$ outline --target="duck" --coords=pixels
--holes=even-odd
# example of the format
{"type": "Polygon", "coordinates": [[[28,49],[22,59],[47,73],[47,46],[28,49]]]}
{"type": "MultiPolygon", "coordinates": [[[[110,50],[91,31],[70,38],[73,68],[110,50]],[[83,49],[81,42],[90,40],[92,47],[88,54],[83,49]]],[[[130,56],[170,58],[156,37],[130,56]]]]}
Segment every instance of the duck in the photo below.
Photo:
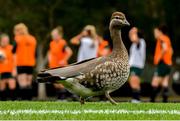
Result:
{"type": "Polygon", "coordinates": [[[117,90],[127,81],[129,74],[130,68],[129,70],[128,57],[128,53],[121,36],[121,30],[124,26],[128,26],[130,25],[125,16],[126,15],[121,12],[114,12],[111,17],[111,18],[109,26],[110,33],[113,45],[112,53],[106,56],[99,57],[86,60],[63,67],[52,68],[43,70],[37,74],[37,81],[40,83],[59,83],[63,84],[66,89],[71,92],[79,96],[80,98],[80,104],[84,104],[86,99],[90,97],[102,95],[105,95],[108,100],[113,104],[118,104],[112,98],[109,94],[117,90]]]}

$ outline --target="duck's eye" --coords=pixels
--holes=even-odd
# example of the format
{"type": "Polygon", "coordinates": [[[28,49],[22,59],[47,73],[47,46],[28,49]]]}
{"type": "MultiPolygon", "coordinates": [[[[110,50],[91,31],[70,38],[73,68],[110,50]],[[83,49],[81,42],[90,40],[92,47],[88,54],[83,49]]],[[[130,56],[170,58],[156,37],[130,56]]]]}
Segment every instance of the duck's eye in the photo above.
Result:
{"type": "Polygon", "coordinates": [[[113,18],[118,19],[122,19],[123,21],[123,17],[119,16],[116,16],[113,18]]]}
{"type": "Polygon", "coordinates": [[[120,19],[120,17],[119,16],[115,16],[115,19],[120,19]]]}

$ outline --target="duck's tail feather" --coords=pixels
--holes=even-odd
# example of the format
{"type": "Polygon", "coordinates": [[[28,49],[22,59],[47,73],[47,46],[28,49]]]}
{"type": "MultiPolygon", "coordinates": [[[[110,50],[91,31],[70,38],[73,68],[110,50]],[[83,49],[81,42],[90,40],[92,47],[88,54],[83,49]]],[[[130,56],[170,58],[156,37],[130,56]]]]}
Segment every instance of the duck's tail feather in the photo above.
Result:
{"type": "Polygon", "coordinates": [[[60,83],[61,79],[62,81],[65,80],[67,79],[65,77],[53,76],[48,73],[41,72],[43,73],[39,73],[37,77],[37,82],[41,83],[60,83]],[[58,79],[58,82],[57,81],[58,79]]]}

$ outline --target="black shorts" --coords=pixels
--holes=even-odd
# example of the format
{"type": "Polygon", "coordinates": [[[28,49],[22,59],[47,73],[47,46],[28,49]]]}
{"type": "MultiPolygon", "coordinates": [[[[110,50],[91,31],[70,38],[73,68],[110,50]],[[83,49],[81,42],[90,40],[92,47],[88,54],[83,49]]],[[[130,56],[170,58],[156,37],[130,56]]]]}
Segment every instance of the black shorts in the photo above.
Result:
{"type": "Polygon", "coordinates": [[[130,75],[135,75],[139,77],[141,76],[143,69],[136,67],[130,67],[130,75]]]}
{"type": "Polygon", "coordinates": [[[155,71],[154,76],[164,77],[168,75],[170,75],[171,70],[171,66],[168,65],[161,61],[157,66],[155,71]]]}
{"type": "Polygon", "coordinates": [[[0,78],[1,80],[4,79],[8,79],[13,78],[12,73],[9,72],[5,72],[0,74],[0,78]]]}
{"type": "Polygon", "coordinates": [[[20,74],[33,74],[33,68],[35,67],[31,66],[17,66],[17,73],[20,74]]]}

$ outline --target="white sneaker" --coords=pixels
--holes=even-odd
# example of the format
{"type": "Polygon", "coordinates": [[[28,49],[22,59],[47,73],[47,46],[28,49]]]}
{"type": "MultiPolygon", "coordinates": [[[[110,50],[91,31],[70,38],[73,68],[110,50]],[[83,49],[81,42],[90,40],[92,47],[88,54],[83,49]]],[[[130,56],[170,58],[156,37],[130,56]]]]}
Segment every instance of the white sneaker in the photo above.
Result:
{"type": "Polygon", "coordinates": [[[132,99],[131,102],[132,103],[141,103],[141,101],[136,99],[132,99]]]}

